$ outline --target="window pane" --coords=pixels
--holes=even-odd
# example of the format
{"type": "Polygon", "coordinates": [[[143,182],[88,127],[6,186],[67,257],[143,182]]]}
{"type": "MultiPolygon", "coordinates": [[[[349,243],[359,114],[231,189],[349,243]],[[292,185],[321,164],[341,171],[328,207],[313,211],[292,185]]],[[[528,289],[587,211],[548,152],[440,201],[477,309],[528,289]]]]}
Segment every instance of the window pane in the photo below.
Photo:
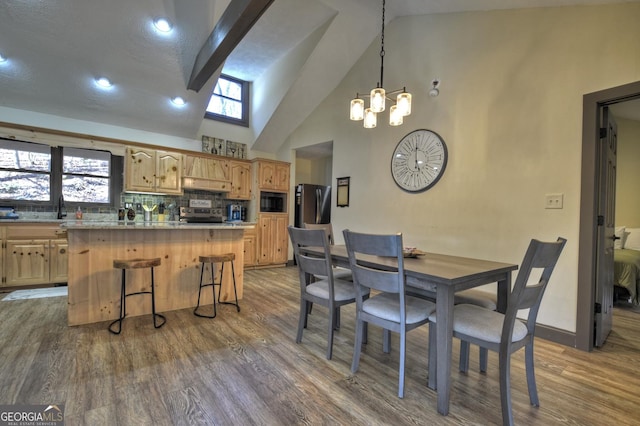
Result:
{"type": "Polygon", "coordinates": [[[109,152],[70,148],[63,148],[63,173],[67,173],[108,177],[110,172],[110,154],[109,152]]]}
{"type": "Polygon", "coordinates": [[[73,175],[63,175],[62,184],[62,191],[65,201],[83,202],[90,203],[109,203],[109,178],[89,177],[73,175]]]}
{"type": "Polygon", "coordinates": [[[230,98],[240,101],[242,100],[242,84],[228,80],[220,76],[214,90],[214,95],[219,95],[230,98]]]}
{"type": "Polygon", "coordinates": [[[51,155],[49,146],[37,144],[22,142],[4,140],[0,140],[0,169],[6,169],[25,170],[49,172],[51,167],[51,155]]]}
{"type": "Polygon", "coordinates": [[[50,201],[50,179],[48,174],[4,171],[0,170],[0,199],[13,200],[50,201]]]}
{"type": "Polygon", "coordinates": [[[240,102],[230,100],[215,96],[212,97],[207,108],[207,112],[218,114],[238,119],[242,119],[242,103],[240,102]]]}

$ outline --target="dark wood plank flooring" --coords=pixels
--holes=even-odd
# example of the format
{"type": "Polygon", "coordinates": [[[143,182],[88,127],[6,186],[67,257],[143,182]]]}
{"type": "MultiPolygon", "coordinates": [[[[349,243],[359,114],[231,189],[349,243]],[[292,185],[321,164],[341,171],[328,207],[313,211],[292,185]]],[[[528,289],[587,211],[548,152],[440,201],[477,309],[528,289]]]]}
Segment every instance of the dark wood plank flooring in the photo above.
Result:
{"type": "MultiPolygon", "coordinates": [[[[397,398],[398,368],[398,338],[393,335],[391,355],[382,353],[380,329],[372,326],[357,374],[350,374],[353,339],[354,306],[343,307],[341,329],[336,333],[333,360],[325,360],[327,313],[322,307],[315,307],[300,345],[295,343],[298,308],[297,271],[294,267],[245,271],[245,290],[239,314],[233,306],[221,305],[214,320],[195,317],[189,309],[166,313],[167,325],[154,330],[150,316],[126,318],[121,336],[109,334],[106,323],[75,327],[66,326],[66,297],[9,301],[0,301],[0,404],[64,404],[66,425],[291,425],[295,424],[428,425],[480,425],[501,424],[497,356],[490,353],[488,374],[478,374],[477,350],[473,348],[469,375],[457,372],[458,342],[454,343],[450,416],[436,414],[436,394],[426,387],[428,326],[409,332],[405,398],[397,398]]],[[[512,394],[515,422],[520,425],[567,425],[637,424],[640,392],[640,314],[617,309],[614,318],[614,330],[605,347],[588,353],[536,339],[536,370],[541,407],[529,406],[522,351],[512,357],[512,394]]]]}

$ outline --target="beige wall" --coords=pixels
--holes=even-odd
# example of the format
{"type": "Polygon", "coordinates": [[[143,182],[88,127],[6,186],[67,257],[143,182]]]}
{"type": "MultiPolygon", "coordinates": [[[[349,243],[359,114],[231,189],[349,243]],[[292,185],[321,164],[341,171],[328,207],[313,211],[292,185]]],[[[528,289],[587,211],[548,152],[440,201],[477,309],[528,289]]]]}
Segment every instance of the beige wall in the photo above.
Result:
{"type": "Polygon", "coordinates": [[[375,86],[379,73],[379,40],[374,42],[337,88],[292,135],[279,153],[285,158],[291,149],[333,139],[333,177],[351,176],[350,208],[334,209],[331,216],[338,239],[343,228],[367,232],[404,232],[405,244],[431,251],[519,263],[531,238],[553,240],[560,235],[569,239],[538,315],[541,323],[572,332],[576,330],[577,270],[581,159],[582,97],[588,93],[640,80],[640,7],[639,3],[586,7],[570,7],[448,14],[397,18],[387,26],[385,34],[385,87],[389,90],[405,87],[413,94],[413,112],[401,127],[389,127],[387,113],[383,113],[375,130],[363,129],[361,123],[347,120],[348,103],[356,90],[362,92],[375,86]],[[441,181],[426,193],[408,194],[396,187],[390,174],[390,156],[396,144],[406,133],[419,128],[433,129],[443,137],[449,149],[449,163],[441,181]],[[545,210],[544,201],[547,193],[564,193],[564,209],[545,210]],[[431,79],[441,79],[439,98],[427,96],[431,79]]]}
{"type": "Polygon", "coordinates": [[[617,176],[616,187],[616,225],[636,228],[640,227],[640,122],[626,119],[616,118],[618,126],[617,176]]]}
{"type": "Polygon", "coordinates": [[[326,158],[312,159],[297,158],[295,161],[295,177],[292,184],[307,183],[321,185],[331,185],[332,165],[332,157],[324,157],[326,158]]]}

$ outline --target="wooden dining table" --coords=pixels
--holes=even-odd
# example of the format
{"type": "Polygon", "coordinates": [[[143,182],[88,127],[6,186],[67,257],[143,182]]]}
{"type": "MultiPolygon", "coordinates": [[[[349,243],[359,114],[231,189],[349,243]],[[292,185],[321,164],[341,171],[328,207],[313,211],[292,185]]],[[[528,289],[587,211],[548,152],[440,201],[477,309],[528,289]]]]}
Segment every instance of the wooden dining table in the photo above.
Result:
{"type": "MultiPolygon", "coordinates": [[[[518,269],[518,265],[485,260],[433,253],[426,253],[417,257],[404,259],[406,292],[417,290],[424,294],[435,295],[437,318],[436,328],[437,332],[437,367],[436,371],[437,409],[440,414],[447,415],[449,411],[450,389],[451,384],[450,375],[452,353],[454,296],[455,292],[491,283],[497,283],[497,311],[506,312],[507,301],[511,288],[512,272],[518,269]]],[[[336,266],[349,267],[349,261],[345,245],[332,245],[331,250],[332,260],[336,266]]],[[[394,267],[396,259],[376,256],[363,257],[363,262],[379,267],[394,267]]],[[[322,250],[318,248],[318,254],[323,254],[322,250]]]]}

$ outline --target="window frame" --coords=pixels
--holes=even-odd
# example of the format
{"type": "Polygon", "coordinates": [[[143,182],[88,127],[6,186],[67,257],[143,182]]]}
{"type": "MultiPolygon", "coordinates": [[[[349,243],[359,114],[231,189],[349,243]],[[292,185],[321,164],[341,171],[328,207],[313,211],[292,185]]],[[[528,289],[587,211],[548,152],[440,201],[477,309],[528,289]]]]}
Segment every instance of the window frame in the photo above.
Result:
{"type": "MultiPolygon", "coordinates": [[[[220,114],[207,111],[205,113],[204,118],[227,123],[249,127],[249,115],[250,93],[250,82],[223,74],[218,77],[241,85],[241,100],[240,100],[242,107],[242,119],[238,119],[220,114]]],[[[218,83],[217,81],[209,99],[211,100],[214,97],[224,97],[224,96],[213,94],[218,83]]]]}
{"type": "MultiPolygon", "coordinates": [[[[50,200],[46,201],[7,199],[0,199],[0,206],[57,206],[57,201],[62,194],[63,158],[63,152],[64,146],[49,146],[51,157],[51,170],[47,173],[50,177],[50,200]]],[[[119,206],[120,202],[120,196],[123,190],[123,179],[124,157],[115,155],[109,151],[111,157],[110,161],[109,192],[110,203],[79,202],[75,201],[66,203],[73,206],[114,208],[119,206]]],[[[8,142],[35,143],[33,144],[48,146],[45,144],[36,143],[18,140],[8,142]]],[[[94,151],[106,151],[87,148],[79,148],[83,150],[94,151]]]]}

